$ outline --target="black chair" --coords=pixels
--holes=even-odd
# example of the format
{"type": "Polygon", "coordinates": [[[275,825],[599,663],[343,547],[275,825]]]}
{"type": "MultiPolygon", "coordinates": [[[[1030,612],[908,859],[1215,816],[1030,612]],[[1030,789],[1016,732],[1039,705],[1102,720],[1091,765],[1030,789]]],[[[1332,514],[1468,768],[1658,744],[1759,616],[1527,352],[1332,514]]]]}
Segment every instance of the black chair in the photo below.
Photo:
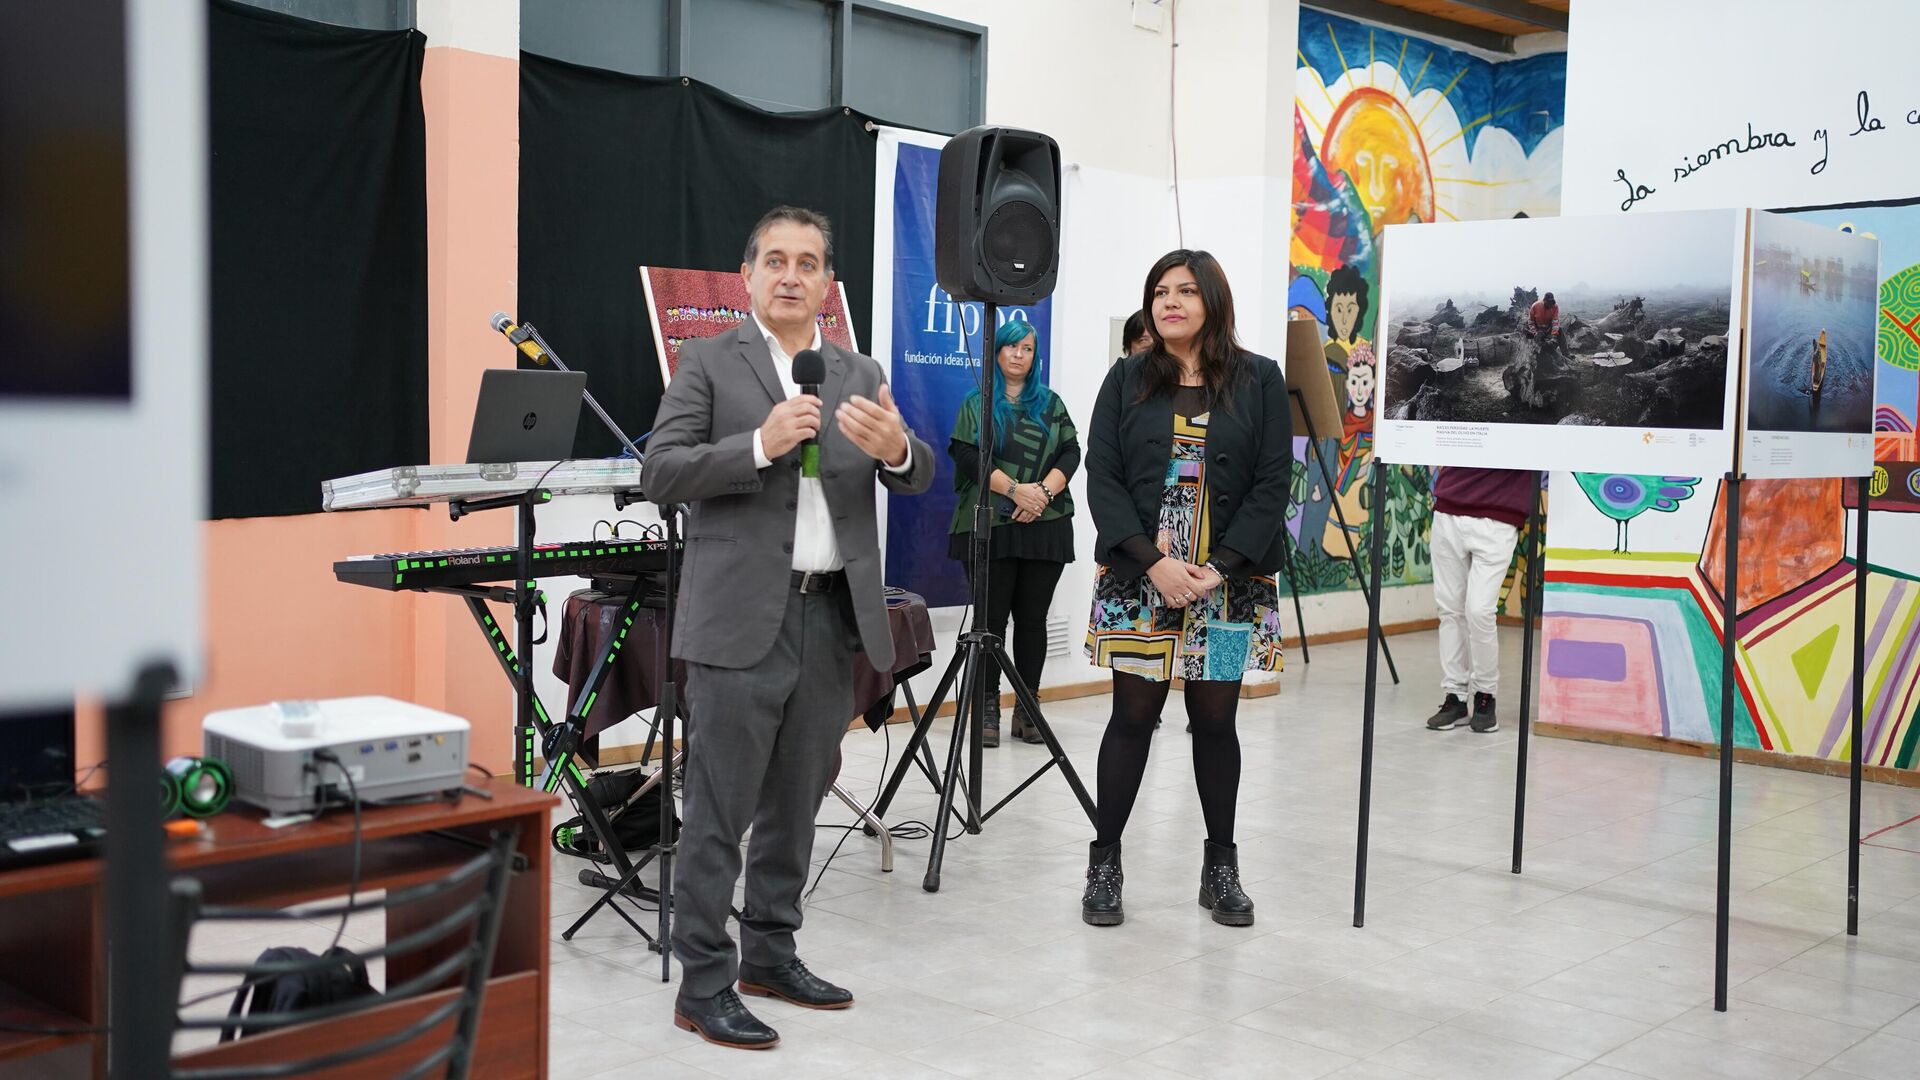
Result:
{"type": "Polygon", "coordinates": [[[238,976],[241,988],[342,968],[340,959],[326,955],[278,962],[198,963],[187,957],[187,944],[195,925],[211,922],[303,921],[454,901],[451,895],[465,890],[473,894],[427,925],[361,954],[361,960],[386,959],[430,949],[446,953],[425,969],[382,993],[280,1012],[255,1012],[244,1017],[191,1018],[175,1013],[175,1030],[240,1028],[250,1035],[369,1012],[408,998],[444,990],[457,978],[460,990],[401,1028],[299,1060],[186,1068],[175,1065],[169,1075],[176,1080],[244,1080],[298,1076],[348,1065],[419,1042],[420,1058],[388,1074],[409,1080],[435,1075],[461,1080],[468,1076],[518,839],[516,831],[494,833],[483,852],[438,880],[389,891],[377,901],[350,901],[297,911],[204,905],[201,882],[189,877],[172,880],[169,899],[175,969],[181,974],[174,991],[191,975],[238,976]],[[453,1021],[451,1035],[433,1041],[425,1037],[453,1021]]]}

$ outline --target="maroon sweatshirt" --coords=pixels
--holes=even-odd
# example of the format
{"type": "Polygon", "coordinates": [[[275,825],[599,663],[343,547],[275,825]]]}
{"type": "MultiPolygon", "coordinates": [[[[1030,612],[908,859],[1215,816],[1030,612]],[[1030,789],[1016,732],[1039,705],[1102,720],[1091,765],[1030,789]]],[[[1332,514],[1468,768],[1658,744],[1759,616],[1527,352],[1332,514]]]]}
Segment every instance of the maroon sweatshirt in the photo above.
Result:
{"type": "Polygon", "coordinates": [[[1456,516],[1488,518],[1518,527],[1524,526],[1531,509],[1537,481],[1535,471],[1473,468],[1467,467],[1447,467],[1440,469],[1434,484],[1435,512],[1456,516]]]}

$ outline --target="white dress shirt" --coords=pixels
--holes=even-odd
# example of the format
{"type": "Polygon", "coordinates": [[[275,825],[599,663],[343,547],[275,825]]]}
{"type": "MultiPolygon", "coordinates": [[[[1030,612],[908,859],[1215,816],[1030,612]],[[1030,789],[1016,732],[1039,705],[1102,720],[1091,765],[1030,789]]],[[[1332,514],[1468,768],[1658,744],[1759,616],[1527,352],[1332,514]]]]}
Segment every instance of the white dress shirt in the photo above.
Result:
{"type": "MultiPolygon", "coordinates": [[[[799,480],[796,522],[791,569],[806,572],[831,572],[845,568],[820,478],[801,476],[799,480]]],[[[801,392],[791,378],[792,360],[776,337],[755,314],[751,317],[768,345],[780,385],[788,400],[801,392]]],[[[756,429],[753,438],[755,466],[763,470],[773,464],[764,448],[761,430],[756,429]]],[[[910,442],[907,459],[898,467],[884,466],[891,472],[904,475],[912,466],[910,442]]],[[[818,351],[823,341],[816,324],[810,348],[818,351]]],[[[823,432],[833,418],[824,414],[821,419],[823,432]]]]}

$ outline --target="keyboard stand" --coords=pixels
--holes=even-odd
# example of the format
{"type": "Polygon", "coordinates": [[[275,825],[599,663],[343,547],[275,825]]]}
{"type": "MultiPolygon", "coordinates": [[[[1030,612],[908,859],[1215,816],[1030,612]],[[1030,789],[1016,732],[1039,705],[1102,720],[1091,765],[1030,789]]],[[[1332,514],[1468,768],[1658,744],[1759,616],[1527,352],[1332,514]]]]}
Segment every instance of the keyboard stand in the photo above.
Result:
{"type": "MultiPolygon", "coordinates": [[[[532,667],[534,610],[543,600],[534,577],[535,508],[553,498],[544,488],[490,499],[451,500],[448,511],[455,522],[468,513],[511,507],[517,509],[517,577],[512,587],[432,586],[422,590],[462,596],[515,692],[514,781],[524,787],[537,786],[533,768],[537,745],[546,758],[546,768],[537,785],[548,792],[564,792],[599,844],[606,860],[617,873],[618,888],[608,889],[589,915],[608,905],[666,962],[666,907],[659,892],[636,883],[639,871],[664,851],[656,844],[636,866],[615,836],[605,813],[587,792],[587,778],[576,757],[585,715],[591,708],[627,635],[625,626],[604,643],[589,680],[562,723],[554,724],[535,691],[532,667]],[[616,893],[660,907],[662,914],[660,936],[651,935],[614,898],[616,893]],[[515,644],[510,645],[502,628],[487,607],[487,601],[510,603],[515,610],[515,644]]],[[[644,595],[646,575],[637,575],[627,600],[626,618],[630,621],[644,595]]],[[[666,880],[669,859],[662,859],[662,880],[666,880]]],[[[669,551],[669,574],[675,569],[669,551]]],[[[586,920],[584,915],[568,935],[586,920]]],[[[665,801],[670,815],[672,798],[665,801]]]]}

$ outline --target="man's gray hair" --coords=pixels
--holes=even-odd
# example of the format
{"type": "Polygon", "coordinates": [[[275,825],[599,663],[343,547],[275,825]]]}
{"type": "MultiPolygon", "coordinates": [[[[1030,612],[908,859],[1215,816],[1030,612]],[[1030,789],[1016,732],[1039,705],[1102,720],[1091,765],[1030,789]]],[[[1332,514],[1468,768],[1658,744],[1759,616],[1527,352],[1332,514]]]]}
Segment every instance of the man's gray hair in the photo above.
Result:
{"type": "Polygon", "coordinates": [[[825,215],[811,209],[782,205],[769,210],[753,228],[746,246],[743,261],[748,267],[756,264],[760,241],[766,230],[777,223],[786,222],[815,228],[821,233],[824,244],[825,270],[833,270],[833,245],[831,223],[825,215]]]}

